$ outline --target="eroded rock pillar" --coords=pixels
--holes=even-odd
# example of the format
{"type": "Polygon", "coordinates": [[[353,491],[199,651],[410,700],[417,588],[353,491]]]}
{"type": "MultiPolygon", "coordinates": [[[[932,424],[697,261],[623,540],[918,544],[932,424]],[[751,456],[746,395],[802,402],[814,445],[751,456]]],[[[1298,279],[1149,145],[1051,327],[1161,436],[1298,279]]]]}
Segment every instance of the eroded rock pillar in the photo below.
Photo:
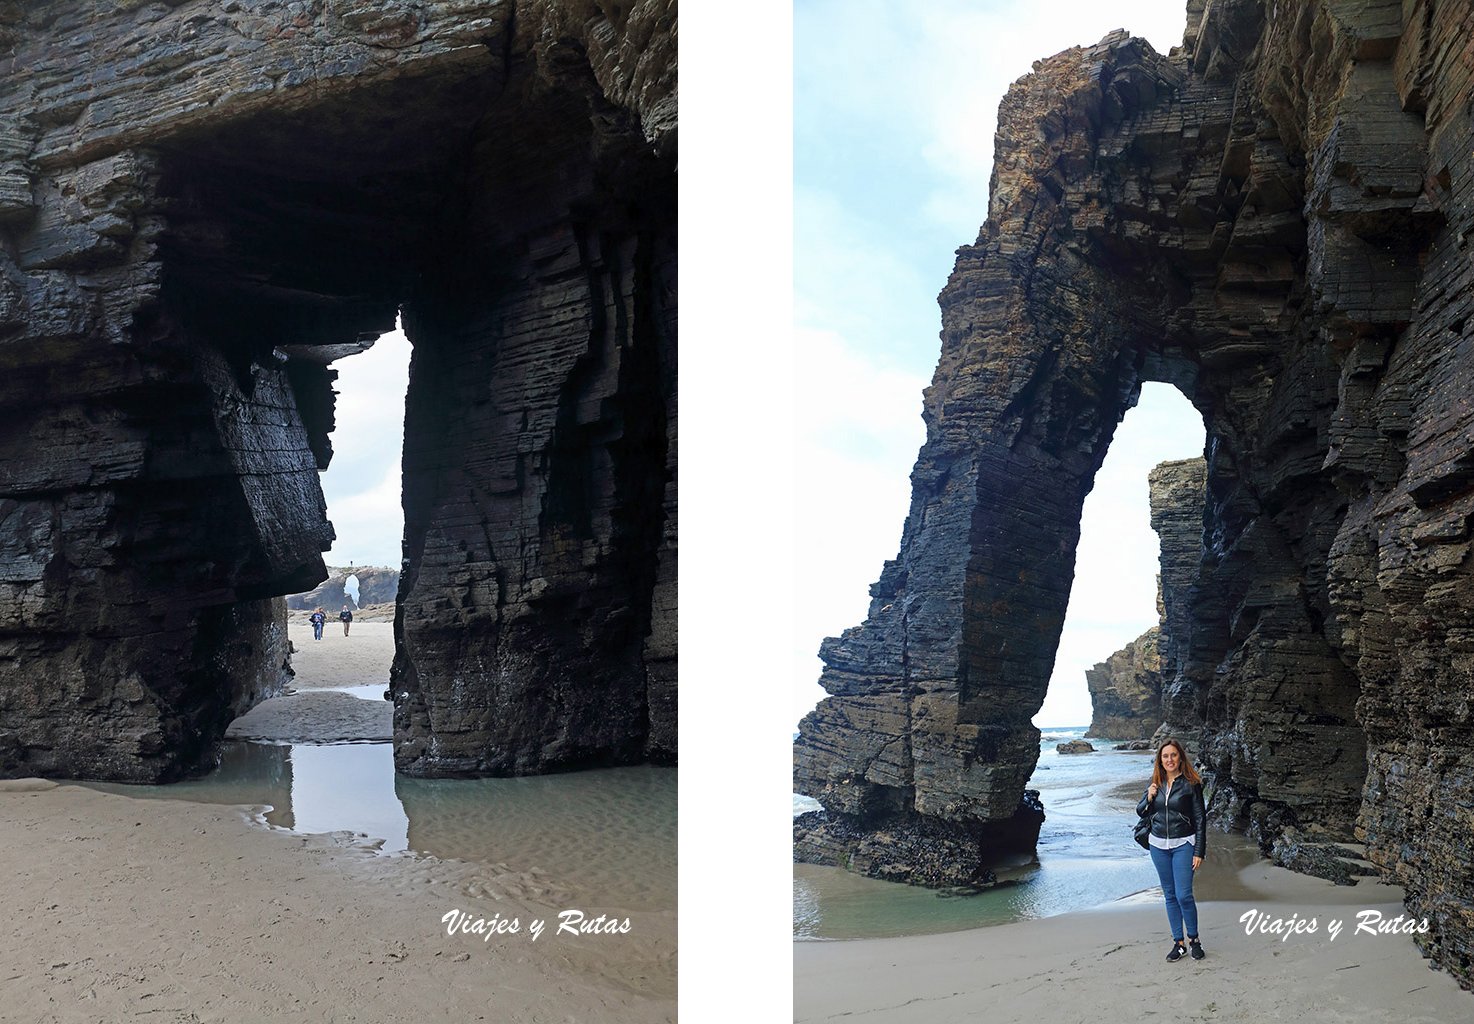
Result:
{"type": "MultiPolygon", "coordinates": [[[[1101,98],[1137,73],[1141,50],[1101,47],[1102,63],[1061,61],[1011,91],[999,118],[1006,125],[1049,103],[1055,110],[1038,133],[1016,135],[1017,148],[995,173],[990,219],[976,245],[964,247],[941,299],[943,355],[925,403],[927,440],[912,476],[913,497],[899,555],[872,589],[871,614],[864,625],[824,644],[822,684],[831,695],[803,720],[795,747],[795,788],[822,801],[831,818],[800,825],[799,858],[855,865],[855,851],[887,846],[887,837],[918,830],[944,833],[958,849],[951,872],[924,866],[909,877],[900,865],[885,875],[928,884],[966,882],[1001,852],[1033,848],[1042,815],[1022,791],[1037,761],[1039,734],[1030,721],[1043,702],[1072,582],[1082,506],[1118,421],[1137,398],[1145,349],[1134,317],[1113,315],[1122,299],[1063,238],[1071,226],[1058,197],[1064,169],[1088,166],[1103,115],[1101,98]]],[[[890,860],[906,860],[902,842],[890,860]]]]}
{"type": "Polygon", "coordinates": [[[286,375],[276,361],[257,362],[216,337],[193,331],[187,309],[168,300],[162,255],[158,160],[150,153],[130,152],[40,178],[38,194],[80,196],[76,205],[58,202],[6,228],[15,256],[0,255],[8,330],[0,344],[0,732],[0,773],[158,781],[206,765],[229,719],[289,679],[284,605],[270,596],[313,579],[321,569],[320,549],[330,538],[312,452],[286,375]]]}
{"type": "Polygon", "coordinates": [[[414,346],[405,434],[406,570],[400,582],[394,670],[396,762],[410,774],[517,774],[675,758],[675,242],[673,154],[653,153],[633,121],[609,110],[607,120],[589,119],[587,107],[602,103],[580,76],[552,69],[549,82],[529,83],[522,104],[499,106],[480,128],[468,157],[466,203],[456,209],[435,268],[405,306],[406,330],[414,346]]]}

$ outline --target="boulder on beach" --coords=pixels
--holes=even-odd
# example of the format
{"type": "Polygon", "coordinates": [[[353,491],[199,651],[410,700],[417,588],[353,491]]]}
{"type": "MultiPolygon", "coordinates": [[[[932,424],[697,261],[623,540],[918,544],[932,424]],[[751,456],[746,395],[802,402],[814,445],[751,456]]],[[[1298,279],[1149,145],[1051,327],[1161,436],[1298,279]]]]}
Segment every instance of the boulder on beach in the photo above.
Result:
{"type": "Polygon", "coordinates": [[[1056,749],[1059,754],[1077,754],[1081,753],[1094,752],[1094,748],[1092,744],[1082,739],[1077,739],[1068,742],[1057,744],[1056,749]]]}

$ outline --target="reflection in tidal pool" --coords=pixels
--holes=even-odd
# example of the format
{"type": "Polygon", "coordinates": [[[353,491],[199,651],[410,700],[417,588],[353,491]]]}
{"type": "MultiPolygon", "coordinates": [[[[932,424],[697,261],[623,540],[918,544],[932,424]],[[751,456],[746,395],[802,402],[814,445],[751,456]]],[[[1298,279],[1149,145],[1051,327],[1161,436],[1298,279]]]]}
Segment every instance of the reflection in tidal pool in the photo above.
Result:
{"type": "Polygon", "coordinates": [[[674,909],[676,902],[676,769],[641,766],[512,779],[415,779],[395,775],[391,743],[277,745],[233,740],[224,744],[221,765],[207,777],[160,787],[94,783],[94,788],[140,797],[181,799],[212,803],[270,806],[264,817],[270,825],[308,834],[349,830],[383,841],[382,853],[408,852],[538,872],[580,896],[631,909],[674,909]]]}

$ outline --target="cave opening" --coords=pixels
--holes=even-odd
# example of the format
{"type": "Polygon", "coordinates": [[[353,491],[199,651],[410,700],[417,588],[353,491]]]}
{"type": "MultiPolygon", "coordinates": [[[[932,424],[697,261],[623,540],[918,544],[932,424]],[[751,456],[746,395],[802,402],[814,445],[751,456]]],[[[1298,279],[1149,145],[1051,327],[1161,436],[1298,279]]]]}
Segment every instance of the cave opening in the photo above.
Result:
{"type": "Polygon", "coordinates": [[[417,775],[520,775],[675,759],[676,254],[674,145],[659,150],[638,118],[607,100],[577,47],[518,57],[477,44],[379,76],[366,75],[183,117],[142,144],[94,144],[37,189],[85,228],[42,217],[18,245],[28,288],[70,333],[46,352],[74,358],[62,374],[42,360],[5,383],[30,403],[11,440],[64,437],[88,458],[37,466],[23,520],[40,552],[26,581],[45,605],[16,642],[51,685],[0,751],[5,772],[165,782],[207,770],[231,721],[287,684],[288,644],[282,596],[310,591],[327,577],[326,561],[384,561],[403,570],[394,589],[392,690],[397,771],[417,775]],[[379,443],[385,468],[374,500],[401,506],[391,557],[361,556],[340,520],[336,544],[320,474],[336,461],[339,370],[380,354],[401,319],[409,385],[381,416],[403,421],[404,443],[379,443]]]}
{"type": "MultiPolygon", "coordinates": [[[[329,565],[377,565],[399,570],[402,555],[401,464],[410,342],[399,327],[400,309],[417,298],[416,281],[434,270],[448,205],[466,202],[467,177],[458,171],[478,115],[498,84],[483,72],[434,75],[375,84],[297,107],[182,135],[159,148],[154,169],[160,201],[161,290],[147,330],[192,370],[197,422],[181,431],[183,455],[199,460],[209,448],[216,464],[202,482],[198,465],[178,471],[212,497],[201,503],[210,560],[196,572],[218,579],[219,593],[204,595],[206,618],[221,608],[256,607],[250,622],[195,643],[197,647],[266,649],[253,665],[226,654],[210,658],[191,684],[192,702],[213,719],[233,718],[289,685],[301,690],[344,680],[314,677],[334,664],[312,649],[311,609],[275,611],[279,596],[317,591],[328,642],[344,642],[339,607],[363,614],[329,565]],[[290,684],[276,658],[286,642],[296,648],[290,684]],[[223,707],[217,695],[222,671],[231,692],[223,707]]],[[[383,699],[394,645],[391,623],[358,623],[356,662],[383,699]],[[386,648],[373,667],[359,653],[370,640],[386,648]]],[[[298,738],[388,740],[390,725],[365,715],[337,717],[338,730],[352,717],[365,735],[312,735],[313,721],[293,722],[287,731],[298,738]]],[[[202,744],[223,730],[206,719],[197,728],[202,744]]]]}
{"type": "MultiPolygon", "coordinates": [[[[1201,491],[1196,512],[1197,534],[1190,537],[1193,551],[1163,550],[1159,513],[1152,500],[1151,474],[1161,463],[1202,458],[1206,434],[1202,416],[1177,385],[1150,381],[1143,383],[1138,403],[1124,414],[1083,505],[1073,583],[1047,692],[1033,723],[1047,731],[1096,725],[1089,732],[1109,739],[1148,739],[1161,720],[1143,726],[1141,719],[1160,712],[1162,658],[1159,649],[1168,599],[1175,605],[1185,595],[1163,593],[1165,587],[1182,585],[1184,572],[1193,570],[1202,516],[1201,491]],[[1119,670],[1128,677],[1123,695],[1106,686],[1107,678],[1119,670]],[[1103,676],[1094,706],[1087,676],[1103,676]],[[1164,580],[1164,565],[1170,557],[1173,566],[1164,580]],[[1092,724],[1093,712],[1102,720],[1092,724]]],[[[1173,508],[1173,540],[1177,539],[1184,514],[1173,508]]]]}
{"type": "MultiPolygon", "coordinates": [[[[673,184],[638,150],[622,155],[615,173],[590,167],[590,144],[614,149],[617,139],[591,140],[585,97],[556,90],[540,94],[534,110],[510,109],[495,75],[374,85],[375,91],[179,143],[164,154],[160,174],[168,205],[162,329],[207,344],[205,384],[233,471],[245,489],[248,542],[229,568],[237,596],[252,599],[310,590],[327,574],[321,551],[348,552],[355,541],[340,528],[335,542],[315,476],[334,460],[338,365],[393,329],[400,313],[412,353],[404,415],[402,560],[393,628],[396,759],[399,770],[416,774],[518,774],[665,759],[674,746],[674,659],[651,649],[654,618],[674,612],[654,592],[674,584],[659,555],[671,546],[672,422],[665,398],[673,393],[673,221],[651,220],[673,197],[673,184]],[[602,689],[589,687],[589,662],[602,666],[602,689]],[[470,672],[486,689],[470,694],[461,680],[470,672]]],[[[400,482],[383,477],[380,501],[400,482]]]]}

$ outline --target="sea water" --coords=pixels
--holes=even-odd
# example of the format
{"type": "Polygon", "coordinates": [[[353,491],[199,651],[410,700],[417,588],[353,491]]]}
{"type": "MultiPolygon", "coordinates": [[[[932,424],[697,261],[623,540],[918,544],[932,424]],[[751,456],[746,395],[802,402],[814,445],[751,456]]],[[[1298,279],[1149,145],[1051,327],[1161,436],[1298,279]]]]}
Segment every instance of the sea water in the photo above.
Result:
{"type": "MultiPolygon", "coordinates": [[[[1072,912],[1138,894],[1149,894],[1159,883],[1148,854],[1131,838],[1136,804],[1149,783],[1153,760],[1151,752],[1112,751],[1113,741],[1094,740],[1095,753],[1060,755],[1055,745],[1082,737],[1087,727],[1042,728],[1038,765],[1026,788],[1038,789],[1046,812],[1034,863],[995,870],[999,879],[1019,883],[967,896],[861,877],[844,869],[794,864],[793,927],[795,938],[822,939],[876,937],[943,932],[1072,912]]],[[[1212,834],[1209,843],[1215,849],[1233,849],[1235,860],[1246,856],[1243,841],[1212,834]]],[[[793,814],[820,809],[816,801],[794,794],[793,814]]]]}
{"type": "Polygon", "coordinates": [[[290,744],[226,741],[219,766],[204,778],[160,786],[93,783],[92,788],[139,797],[265,807],[256,819],[265,826],[301,833],[353,832],[382,854],[459,860],[535,873],[587,905],[633,910],[670,910],[676,908],[676,769],[639,766],[506,779],[418,779],[395,774],[391,743],[290,744]]]}

